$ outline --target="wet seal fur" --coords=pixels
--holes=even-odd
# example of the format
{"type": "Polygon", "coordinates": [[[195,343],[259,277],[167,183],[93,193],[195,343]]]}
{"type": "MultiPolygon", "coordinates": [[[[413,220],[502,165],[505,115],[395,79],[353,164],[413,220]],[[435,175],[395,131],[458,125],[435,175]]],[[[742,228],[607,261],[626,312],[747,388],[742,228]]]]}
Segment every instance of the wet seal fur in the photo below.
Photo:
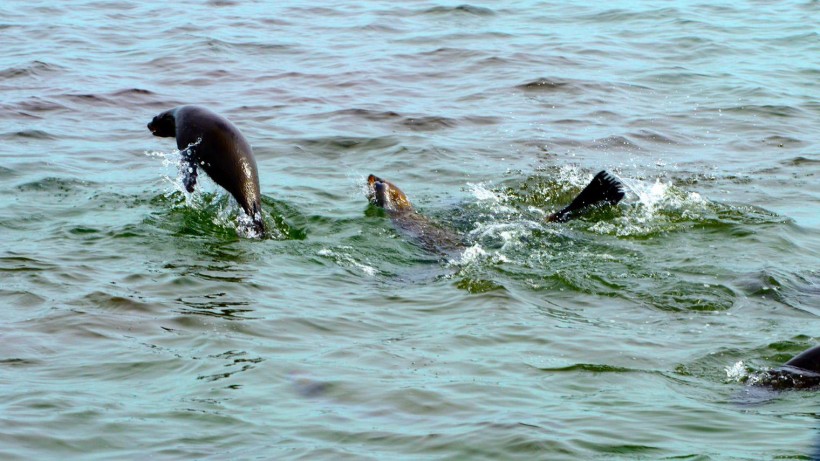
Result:
{"type": "Polygon", "coordinates": [[[175,137],[185,168],[184,186],[188,192],[193,192],[196,183],[198,167],[202,167],[209,177],[231,194],[252,220],[253,230],[259,235],[264,235],[264,223],[261,212],[261,198],[257,166],[250,145],[238,129],[226,119],[203,107],[185,105],[163,112],[153,118],[147,127],[156,137],[175,137]]]}
{"type": "Polygon", "coordinates": [[[462,240],[452,232],[440,226],[428,218],[418,213],[408,199],[404,192],[392,183],[371,174],[368,178],[368,199],[372,204],[385,210],[397,228],[407,234],[423,248],[429,252],[441,254],[449,254],[463,250],[466,246],[462,240]]]}

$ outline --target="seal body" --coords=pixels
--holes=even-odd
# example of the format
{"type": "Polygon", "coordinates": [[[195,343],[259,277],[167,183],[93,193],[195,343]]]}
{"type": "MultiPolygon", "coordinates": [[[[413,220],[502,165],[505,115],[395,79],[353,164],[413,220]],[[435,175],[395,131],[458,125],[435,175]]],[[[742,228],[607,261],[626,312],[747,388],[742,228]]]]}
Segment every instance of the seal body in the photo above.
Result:
{"type": "Polygon", "coordinates": [[[461,239],[452,232],[442,227],[428,218],[418,213],[402,191],[392,183],[371,174],[368,178],[368,199],[372,204],[385,210],[390,217],[394,225],[402,232],[418,243],[421,247],[430,252],[446,255],[450,255],[461,251],[466,247],[461,239]]]}
{"type": "Polygon", "coordinates": [[[198,168],[202,168],[215,182],[229,192],[252,220],[254,230],[260,234],[264,233],[264,223],[261,213],[261,198],[257,166],[250,145],[238,129],[226,119],[203,107],[186,105],[160,113],[147,126],[156,137],[175,137],[186,168],[184,183],[187,190],[192,192],[196,183],[198,168]]]}
{"type": "Polygon", "coordinates": [[[815,389],[820,388],[820,344],[797,355],[778,368],[765,372],[756,384],[778,389],[815,389]]]}

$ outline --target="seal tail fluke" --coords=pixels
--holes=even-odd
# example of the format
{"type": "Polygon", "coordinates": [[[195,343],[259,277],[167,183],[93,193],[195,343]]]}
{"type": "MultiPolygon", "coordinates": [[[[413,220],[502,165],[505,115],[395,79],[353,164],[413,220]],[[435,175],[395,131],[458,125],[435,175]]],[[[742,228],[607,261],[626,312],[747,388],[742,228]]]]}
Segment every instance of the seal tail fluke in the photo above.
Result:
{"type": "Polygon", "coordinates": [[[600,171],[592,180],[573,200],[568,206],[552,214],[548,217],[548,221],[553,222],[565,222],[572,218],[574,213],[588,207],[603,204],[616,205],[625,195],[622,183],[605,171],[600,171]]]}

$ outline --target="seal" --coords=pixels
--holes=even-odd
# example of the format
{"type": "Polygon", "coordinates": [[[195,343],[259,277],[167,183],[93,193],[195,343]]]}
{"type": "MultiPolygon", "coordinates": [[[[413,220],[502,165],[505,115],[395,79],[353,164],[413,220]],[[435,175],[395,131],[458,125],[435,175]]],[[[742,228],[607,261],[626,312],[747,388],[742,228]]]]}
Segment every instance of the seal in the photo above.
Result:
{"type": "Polygon", "coordinates": [[[397,228],[416,242],[425,250],[434,253],[448,255],[462,250],[466,247],[460,238],[453,232],[444,228],[416,211],[404,192],[392,183],[371,174],[368,177],[368,191],[367,195],[370,203],[385,210],[397,228]]]}
{"type": "Polygon", "coordinates": [[[184,184],[187,191],[192,193],[196,184],[198,167],[202,167],[209,177],[233,196],[252,221],[253,230],[260,235],[264,234],[264,223],[261,212],[261,198],[257,166],[250,145],[238,129],[226,119],[203,107],[189,105],[185,105],[157,114],[147,126],[154,136],[163,137],[175,137],[185,170],[184,184]]]}
{"type": "Polygon", "coordinates": [[[768,372],[761,380],[761,384],[769,386],[778,389],[807,389],[820,387],[820,344],[813,347],[797,355],[788,361],[782,366],[768,372]]]}
{"type": "MultiPolygon", "coordinates": [[[[466,246],[463,241],[452,232],[443,228],[417,212],[403,191],[389,181],[370,174],[368,178],[368,199],[372,204],[385,210],[391,218],[395,226],[410,236],[428,251],[448,254],[456,250],[463,250],[466,246]]],[[[547,219],[551,222],[565,222],[580,215],[582,211],[594,206],[617,204],[625,196],[622,183],[605,171],[601,171],[592,180],[566,207],[550,215],[547,219]]]]}

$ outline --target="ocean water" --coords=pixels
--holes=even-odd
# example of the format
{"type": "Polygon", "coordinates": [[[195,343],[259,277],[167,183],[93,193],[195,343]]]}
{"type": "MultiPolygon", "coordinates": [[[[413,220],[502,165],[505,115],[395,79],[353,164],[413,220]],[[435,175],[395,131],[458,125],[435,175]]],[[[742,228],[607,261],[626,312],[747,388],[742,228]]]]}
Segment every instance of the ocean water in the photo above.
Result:
{"type": "Polygon", "coordinates": [[[749,385],[756,376],[820,341],[820,151],[820,1],[555,2],[331,1],[324,2],[204,1],[159,2],[3,0],[0,9],[0,446],[1,459],[364,459],[719,460],[820,459],[820,416],[817,391],[773,391],[749,385]],[[204,105],[233,121],[252,144],[259,168],[268,238],[243,237],[238,205],[203,174],[194,194],[183,193],[174,140],[153,137],[145,125],[157,113],[182,104],[204,105]],[[467,250],[446,257],[430,253],[393,227],[388,216],[368,205],[362,190],[370,172],[399,184],[422,213],[465,238],[467,250]],[[618,176],[628,188],[624,202],[561,225],[544,222],[602,168],[618,176]]]}

